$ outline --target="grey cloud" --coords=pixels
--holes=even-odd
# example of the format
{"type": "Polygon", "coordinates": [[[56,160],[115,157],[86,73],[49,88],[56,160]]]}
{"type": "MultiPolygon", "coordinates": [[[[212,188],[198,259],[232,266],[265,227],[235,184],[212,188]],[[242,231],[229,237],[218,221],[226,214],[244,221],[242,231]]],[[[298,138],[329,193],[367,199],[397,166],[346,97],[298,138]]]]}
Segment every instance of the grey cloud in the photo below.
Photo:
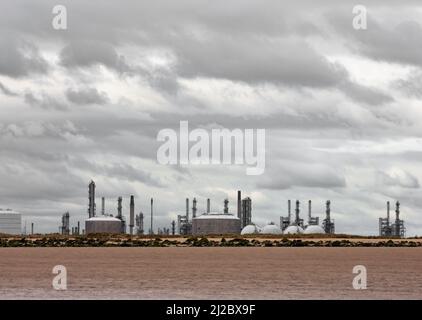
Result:
{"type": "Polygon", "coordinates": [[[40,107],[44,109],[53,109],[61,111],[64,111],[68,109],[68,106],[62,102],[51,96],[43,92],[37,95],[35,95],[31,92],[26,92],[24,95],[24,99],[26,103],[32,106],[35,106],[40,107]]]}
{"type": "Polygon", "coordinates": [[[400,23],[395,23],[388,19],[383,21],[378,19],[371,15],[371,11],[369,11],[368,18],[368,28],[365,30],[356,30],[352,27],[349,10],[346,9],[338,11],[333,10],[325,15],[332,26],[334,31],[344,38],[344,42],[353,51],[377,61],[384,61],[403,64],[422,66],[422,28],[418,21],[406,20],[406,16],[400,23]]]}
{"type": "Polygon", "coordinates": [[[275,170],[275,168],[270,169],[265,174],[265,176],[260,178],[256,185],[258,188],[273,189],[278,190],[291,188],[296,186],[314,188],[324,188],[329,189],[346,187],[346,182],[344,177],[328,166],[321,164],[304,164],[297,163],[293,165],[287,164],[282,167],[275,170]]]}
{"type": "Polygon", "coordinates": [[[216,35],[206,41],[192,41],[179,48],[177,52],[180,62],[178,69],[179,75],[187,77],[196,77],[200,76],[220,78],[251,83],[268,82],[282,83],[288,85],[318,87],[334,86],[346,78],[347,72],[342,66],[329,62],[306,44],[306,42],[286,39],[282,41],[262,38],[240,39],[234,41],[230,36],[216,35]]]}
{"type": "Polygon", "coordinates": [[[0,82],[0,91],[4,93],[2,94],[6,94],[5,95],[14,97],[15,96],[19,96],[14,92],[12,91],[0,82]]]}
{"type": "Polygon", "coordinates": [[[91,67],[97,65],[103,65],[120,73],[128,72],[130,69],[126,63],[124,57],[118,54],[115,48],[110,43],[92,40],[90,41],[82,41],[74,41],[63,48],[60,53],[61,63],[63,66],[71,68],[84,67],[91,67]]]}
{"type": "Polygon", "coordinates": [[[344,83],[339,86],[345,94],[354,100],[354,101],[366,103],[370,105],[381,105],[387,103],[393,102],[394,98],[387,94],[375,88],[366,87],[359,84],[348,81],[348,82],[344,83]]]}
{"type": "Polygon", "coordinates": [[[403,92],[408,96],[410,97],[414,97],[419,99],[422,98],[422,70],[417,70],[413,72],[412,72],[408,78],[399,80],[394,84],[396,88],[400,89],[403,92]]]}
{"type": "Polygon", "coordinates": [[[79,105],[84,105],[95,104],[102,105],[108,103],[109,101],[108,95],[104,92],[100,92],[95,88],[84,88],[79,90],[69,89],[66,92],[66,96],[69,101],[79,105]]]}
{"type": "Polygon", "coordinates": [[[404,171],[400,174],[390,174],[380,171],[378,171],[376,177],[380,185],[395,186],[397,186],[405,188],[419,188],[419,182],[417,178],[409,173],[405,171],[404,171]]]}
{"type": "Polygon", "coordinates": [[[27,76],[33,73],[46,73],[48,69],[48,63],[40,54],[39,50],[33,43],[20,39],[13,39],[11,35],[6,36],[3,31],[0,35],[0,74],[2,74],[13,78],[27,76]]]}

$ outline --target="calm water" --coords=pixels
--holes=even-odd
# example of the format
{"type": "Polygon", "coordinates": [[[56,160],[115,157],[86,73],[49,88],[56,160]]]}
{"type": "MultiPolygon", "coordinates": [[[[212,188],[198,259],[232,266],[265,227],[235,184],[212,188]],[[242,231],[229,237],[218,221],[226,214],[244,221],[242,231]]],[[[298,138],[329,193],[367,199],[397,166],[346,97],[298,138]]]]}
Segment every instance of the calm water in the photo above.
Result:
{"type": "Polygon", "coordinates": [[[401,299],[422,299],[422,248],[0,248],[0,298],[5,299],[25,298],[30,299],[216,299],[366,299],[372,298],[401,299]],[[60,292],[52,289],[52,267],[59,264],[66,266],[68,274],[68,290],[60,292]],[[357,291],[352,288],[353,275],[352,270],[354,265],[366,265],[368,273],[368,289],[357,291]]]}

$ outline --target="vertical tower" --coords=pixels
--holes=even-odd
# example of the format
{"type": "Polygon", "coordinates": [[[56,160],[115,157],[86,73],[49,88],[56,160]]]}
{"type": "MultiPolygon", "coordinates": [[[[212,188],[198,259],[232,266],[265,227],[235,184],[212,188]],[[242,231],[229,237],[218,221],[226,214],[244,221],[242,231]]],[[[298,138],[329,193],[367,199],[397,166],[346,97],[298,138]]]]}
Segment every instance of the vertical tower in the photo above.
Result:
{"type": "Polygon", "coordinates": [[[312,222],[311,205],[311,200],[309,200],[308,203],[308,224],[310,225],[312,222]]]}
{"type": "Polygon", "coordinates": [[[62,219],[62,224],[61,231],[62,235],[69,235],[70,233],[70,216],[69,212],[67,212],[63,214],[62,219]]]}
{"type": "Polygon", "coordinates": [[[31,223],[31,233],[33,236],[34,232],[34,223],[31,223]]]}
{"type": "Polygon", "coordinates": [[[139,228],[138,230],[140,234],[144,234],[144,216],[142,212],[140,212],[139,219],[140,219],[139,228]]]}
{"type": "Polygon", "coordinates": [[[299,206],[300,204],[299,200],[296,200],[295,216],[295,225],[298,226],[299,226],[300,222],[299,214],[300,212],[299,206]]]}
{"type": "Polygon", "coordinates": [[[80,235],[80,223],[78,220],[77,227],[77,235],[80,235]]]}
{"type": "Polygon", "coordinates": [[[334,234],[335,232],[335,226],[334,221],[331,220],[331,218],[330,214],[331,210],[330,206],[331,204],[330,200],[327,200],[326,203],[326,217],[323,222],[323,227],[324,231],[328,234],[334,234]]]}
{"type": "Polygon", "coordinates": [[[289,198],[288,203],[288,218],[290,224],[291,221],[291,201],[289,198]]]}
{"type": "Polygon", "coordinates": [[[117,214],[117,219],[118,217],[121,221],[122,219],[122,197],[118,197],[118,205],[117,209],[118,213],[117,214]]]}
{"type": "Polygon", "coordinates": [[[153,198],[151,198],[151,227],[150,232],[152,236],[154,234],[153,227],[153,198]]]}
{"type": "Polygon", "coordinates": [[[101,213],[104,217],[105,214],[105,199],[103,196],[102,199],[101,213]]]}
{"type": "Polygon", "coordinates": [[[252,222],[252,218],[251,220],[252,215],[251,210],[252,212],[252,202],[250,198],[248,197],[247,197],[242,200],[241,209],[242,207],[241,218],[242,216],[241,223],[241,227],[242,229],[246,226],[251,224],[252,222]]]}
{"type": "Polygon", "coordinates": [[[96,213],[95,194],[95,190],[96,186],[94,181],[92,179],[89,185],[89,203],[88,212],[89,218],[95,217],[96,213]]]}
{"type": "Polygon", "coordinates": [[[390,223],[390,203],[391,202],[387,201],[387,227],[389,227],[390,223]]]}
{"type": "Polygon", "coordinates": [[[398,200],[396,203],[396,207],[395,214],[396,212],[395,227],[395,235],[397,236],[401,236],[401,231],[400,224],[401,226],[400,219],[400,204],[398,200]]]}
{"type": "Polygon", "coordinates": [[[228,214],[228,205],[229,201],[230,200],[226,199],[224,201],[224,214],[228,214]]]}
{"type": "Polygon", "coordinates": [[[189,222],[189,198],[186,198],[186,222],[189,222]]]}
{"type": "Polygon", "coordinates": [[[192,218],[195,218],[196,217],[197,207],[197,201],[195,197],[193,200],[192,214],[192,218]]]}
{"type": "Polygon", "coordinates": [[[172,235],[175,235],[175,229],[176,223],[173,219],[171,226],[172,224],[172,235]]]}
{"type": "Polygon", "coordinates": [[[130,202],[130,214],[129,225],[130,235],[133,235],[134,221],[134,209],[135,211],[134,197],[135,196],[131,195],[130,202]]]}
{"type": "Polygon", "coordinates": [[[237,195],[238,196],[237,199],[237,212],[238,218],[239,218],[241,222],[242,220],[241,203],[241,192],[242,191],[238,190],[237,195]]]}
{"type": "Polygon", "coordinates": [[[207,202],[207,211],[205,212],[210,213],[210,200],[208,197],[207,202]]]}

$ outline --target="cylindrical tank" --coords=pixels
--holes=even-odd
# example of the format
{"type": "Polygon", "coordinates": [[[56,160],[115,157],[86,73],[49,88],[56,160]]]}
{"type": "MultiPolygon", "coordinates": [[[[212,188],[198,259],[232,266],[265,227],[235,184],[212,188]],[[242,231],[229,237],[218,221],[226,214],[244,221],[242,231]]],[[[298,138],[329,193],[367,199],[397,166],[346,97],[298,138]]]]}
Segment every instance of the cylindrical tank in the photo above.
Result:
{"type": "Polygon", "coordinates": [[[101,217],[95,217],[85,220],[85,226],[86,234],[100,233],[104,233],[117,234],[121,233],[122,227],[122,221],[119,219],[112,217],[108,217],[105,216],[101,217]]]}
{"type": "Polygon", "coordinates": [[[204,214],[193,219],[192,220],[192,234],[195,235],[226,234],[239,234],[241,230],[240,219],[232,214],[211,213],[209,214],[204,214]]]}

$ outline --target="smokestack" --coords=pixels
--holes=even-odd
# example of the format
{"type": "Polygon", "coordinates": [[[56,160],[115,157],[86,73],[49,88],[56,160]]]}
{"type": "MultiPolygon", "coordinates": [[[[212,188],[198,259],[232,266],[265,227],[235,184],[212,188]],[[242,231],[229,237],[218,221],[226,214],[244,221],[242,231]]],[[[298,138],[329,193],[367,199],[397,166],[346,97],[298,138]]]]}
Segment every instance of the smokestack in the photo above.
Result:
{"type": "Polygon", "coordinates": [[[188,223],[189,221],[189,198],[186,198],[186,219],[188,223]]]}
{"type": "Polygon", "coordinates": [[[210,213],[210,200],[208,197],[207,202],[207,213],[210,213]]]}
{"type": "Polygon", "coordinates": [[[387,201],[387,226],[391,225],[390,224],[390,203],[391,202],[387,201]]]}
{"type": "Polygon", "coordinates": [[[134,221],[134,209],[135,211],[134,197],[135,196],[131,195],[130,202],[130,222],[129,220],[130,235],[133,235],[134,221]]]}
{"type": "Polygon", "coordinates": [[[288,214],[289,224],[291,221],[291,200],[288,200],[288,214]]]}
{"type": "Polygon", "coordinates": [[[89,218],[95,217],[96,206],[95,201],[95,183],[92,179],[89,185],[89,205],[88,210],[89,218]]]}
{"type": "Polygon", "coordinates": [[[195,197],[193,200],[192,215],[193,219],[194,218],[196,217],[197,207],[197,201],[195,197]]]}
{"type": "Polygon", "coordinates": [[[400,231],[401,231],[400,222],[400,204],[398,200],[396,203],[396,208],[395,213],[396,211],[396,218],[395,225],[396,231],[395,229],[396,236],[400,237],[401,236],[400,231]]]}
{"type": "Polygon", "coordinates": [[[120,218],[118,219],[122,220],[122,197],[118,197],[118,209],[117,207],[118,211],[117,218],[120,218]]]}
{"type": "Polygon", "coordinates": [[[241,191],[239,190],[238,189],[237,205],[237,214],[239,219],[242,220],[241,217],[241,191]]]}
{"type": "Polygon", "coordinates": [[[229,201],[230,200],[226,199],[224,201],[224,213],[227,214],[228,214],[228,205],[229,201]]]}
{"type": "Polygon", "coordinates": [[[299,200],[296,200],[295,218],[295,224],[298,225],[299,225],[299,200]]]}
{"type": "Polygon", "coordinates": [[[153,198],[151,198],[151,235],[154,234],[153,229],[153,198]]]}
{"type": "Polygon", "coordinates": [[[311,200],[309,200],[308,203],[308,221],[310,225],[311,222],[311,216],[312,218],[311,211],[311,200]]]}
{"type": "Polygon", "coordinates": [[[102,197],[102,205],[101,212],[104,217],[105,214],[105,199],[106,198],[102,197]]]}

